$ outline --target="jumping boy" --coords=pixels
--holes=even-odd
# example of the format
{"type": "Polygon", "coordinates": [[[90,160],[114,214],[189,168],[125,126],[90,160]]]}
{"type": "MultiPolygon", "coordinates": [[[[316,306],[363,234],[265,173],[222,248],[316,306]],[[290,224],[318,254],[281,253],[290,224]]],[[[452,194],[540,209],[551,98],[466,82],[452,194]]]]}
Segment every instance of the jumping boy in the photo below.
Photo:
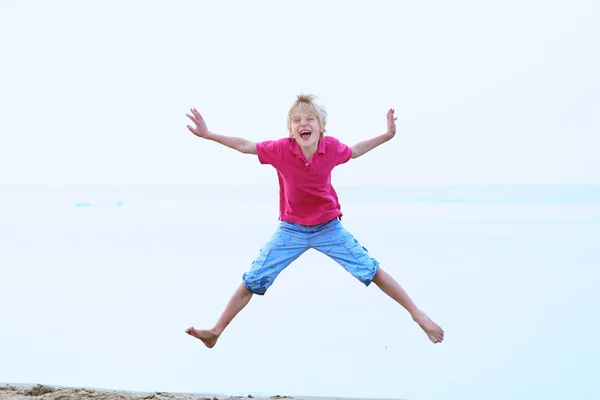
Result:
{"type": "Polygon", "coordinates": [[[288,123],[289,137],[255,143],[245,139],[220,135],[209,131],[203,118],[196,109],[191,109],[191,114],[186,114],[196,126],[187,125],[188,129],[198,137],[214,141],[245,154],[257,155],[260,163],[272,165],[277,171],[280,189],[280,223],[275,233],[262,249],[249,270],[242,277],[242,282],[230,299],[213,329],[199,330],[191,326],[185,332],[199,339],[209,348],[214,347],[220,336],[233,319],[248,303],[254,294],[264,295],[279,274],[283,270],[306,251],[312,248],[329,256],[367,287],[372,282],[409,312],[414,321],[421,327],[433,343],[441,343],[444,337],[444,331],[418,308],[404,290],[342,225],[340,220],[342,215],[336,192],[331,184],[331,172],[336,166],[361,156],[393,138],[396,132],[394,110],[390,109],[387,114],[387,132],[371,139],[360,142],[349,148],[334,137],[324,136],[327,116],[326,110],[314,101],[314,96],[301,94],[288,111],[288,123]]]}

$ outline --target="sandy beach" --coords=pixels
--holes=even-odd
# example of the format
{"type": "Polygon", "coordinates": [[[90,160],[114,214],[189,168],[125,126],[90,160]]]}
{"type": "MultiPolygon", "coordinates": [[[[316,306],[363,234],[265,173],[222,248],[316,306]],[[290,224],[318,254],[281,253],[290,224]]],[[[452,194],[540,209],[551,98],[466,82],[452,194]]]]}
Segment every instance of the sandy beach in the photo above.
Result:
{"type": "Polygon", "coordinates": [[[24,385],[2,384],[0,387],[0,400],[73,400],[84,399],[107,400],[196,400],[227,400],[252,398],[260,400],[276,400],[280,399],[295,400],[325,400],[329,399],[342,400],[361,400],[356,398],[322,397],[276,395],[274,396],[228,396],[219,394],[201,393],[178,393],[156,392],[143,392],[125,391],[102,389],[78,388],[52,386],[39,384],[33,385],[24,385]]]}

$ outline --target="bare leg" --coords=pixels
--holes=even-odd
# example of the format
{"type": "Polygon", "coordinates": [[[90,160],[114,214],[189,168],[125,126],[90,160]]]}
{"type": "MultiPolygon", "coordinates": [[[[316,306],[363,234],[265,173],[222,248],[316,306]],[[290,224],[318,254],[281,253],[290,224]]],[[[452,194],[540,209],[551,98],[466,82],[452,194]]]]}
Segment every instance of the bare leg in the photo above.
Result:
{"type": "Polygon", "coordinates": [[[413,319],[425,332],[433,343],[441,343],[444,337],[444,331],[425,314],[419,309],[405,291],[392,276],[380,268],[379,268],[372,282],[376,284],[381,290],[401,305],[408,311],[413,319]]]}
{"type": "Polygon", "coordinates": [[[234,318],[249,302],[253,294],[246,286],[242,283],[234,293],[230,299],[226,307],[214,327],[208,330],[199,330],[194,328],[193,326],[188,328],[185,332],[201,340],[208,348],[213,348],[221,334],[234,318]]]}

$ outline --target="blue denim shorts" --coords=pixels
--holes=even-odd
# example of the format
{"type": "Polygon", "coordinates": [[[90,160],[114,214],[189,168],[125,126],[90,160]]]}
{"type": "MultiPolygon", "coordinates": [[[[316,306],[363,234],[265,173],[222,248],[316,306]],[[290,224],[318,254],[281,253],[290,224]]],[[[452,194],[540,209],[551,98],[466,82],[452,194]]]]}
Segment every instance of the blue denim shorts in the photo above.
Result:
{"type": "Polygon", "coordinates": [[[259,295],[263,295],[283,270],[306,251],[312,248],[330,257],[366,286],[370,284],[379,266],[378,261],[370,256],[367,249],[362,246],[342,225],[340,220],[336,218],[328,222],[312,226],[306,226],[282,221],[271,238],[260,251],[258,256],[253,262],[249,271],[243,274],[243,282],[250,291],[259,295]]]}

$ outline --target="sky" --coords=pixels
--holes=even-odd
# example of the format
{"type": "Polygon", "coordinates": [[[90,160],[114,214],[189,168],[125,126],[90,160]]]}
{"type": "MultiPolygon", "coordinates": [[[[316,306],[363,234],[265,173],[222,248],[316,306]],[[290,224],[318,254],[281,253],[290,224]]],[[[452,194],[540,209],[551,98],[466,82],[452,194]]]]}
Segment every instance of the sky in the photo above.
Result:
{"type": "Polygon", "coordinates": [[[189,121],[185,115],[192,106],[200,110],[212,132],[259,141],[287,136],[286,114],[298,93],[314,93],[329,112],[328,133],[350,145],[385,132],[387,109],[396,109],[398,133],[394,139],[373,152],[334,171],[334,181],[340,184],[436,185],[494,183],[600,183],[600,159],[596,156],[600,141],[600,54],[597,50],[599,6],[595,1],[413,2],[385,1],[354,2],[198,1],[147,2],[3,1],[0,6],[0,40],[3,56],[0,78],[0,185],[241,185],[274,184],[275,172],[251,157],[193,136],[185,127],[189,121]]]}

